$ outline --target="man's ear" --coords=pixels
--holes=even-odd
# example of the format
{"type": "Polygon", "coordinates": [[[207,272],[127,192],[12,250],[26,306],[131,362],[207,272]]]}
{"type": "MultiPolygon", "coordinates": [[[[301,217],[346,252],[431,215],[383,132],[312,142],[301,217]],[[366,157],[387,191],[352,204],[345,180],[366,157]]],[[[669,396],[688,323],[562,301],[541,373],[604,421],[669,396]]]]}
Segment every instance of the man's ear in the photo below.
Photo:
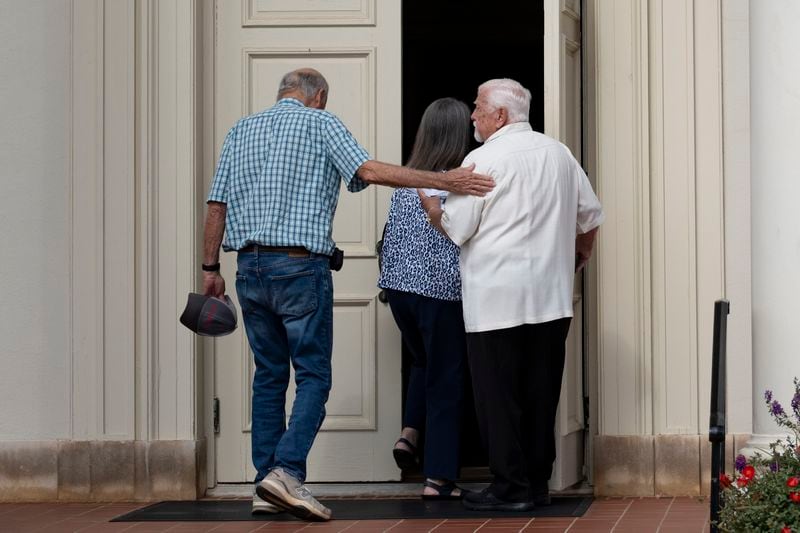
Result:
{"type": "Polygon", "coordinates": [[[509,116],[506,108],[500,107],[497,112],[498,113],[497,117],[497,121],[499,125],[499,127],[501,127],[507,124],[509,116]]]}
{"type": "Polygon", "coordinates": [[[312,101],[311,107],[318,109],[325,109],[326,104],[327,100],[327,92],[323,89],[319,89],[316,93],[312,101]]]}

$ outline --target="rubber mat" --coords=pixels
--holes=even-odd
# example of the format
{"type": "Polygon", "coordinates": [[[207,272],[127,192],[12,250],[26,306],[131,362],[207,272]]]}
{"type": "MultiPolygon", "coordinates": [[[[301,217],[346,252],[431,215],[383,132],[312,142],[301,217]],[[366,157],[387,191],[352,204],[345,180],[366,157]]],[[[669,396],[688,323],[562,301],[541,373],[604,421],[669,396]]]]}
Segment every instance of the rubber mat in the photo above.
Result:
{"type": "MultiPolygon", "coordinates": [[[[577,517],[582,516],[593,500],[589,497],[554,497],[550,506],[538,507],[532,511],[520,512],[471,511],[464,508],[460,501],[426,501],[418,498],[410,499],[343,499],[321,500],[323,504],[332,509],[334,519],[356,520],[412,519],[500,518],[511,517],[577,517]]],[[[298,520],[287,513],[271,514],[251,514],[251,500],[203,500],[201,501],[168,501],[156,503],[115,518],[111,522],[166,521],[287,521],[298,520]]]]}

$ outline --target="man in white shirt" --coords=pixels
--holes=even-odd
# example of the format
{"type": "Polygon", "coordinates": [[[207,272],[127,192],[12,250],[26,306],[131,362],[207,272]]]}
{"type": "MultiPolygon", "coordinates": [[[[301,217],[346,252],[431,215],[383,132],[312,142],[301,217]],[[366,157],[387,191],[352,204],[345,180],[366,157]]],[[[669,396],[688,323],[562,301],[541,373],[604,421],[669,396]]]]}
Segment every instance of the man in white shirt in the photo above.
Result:
{"type": "Polygon", "coordinates": [[[528,122],[530,92],[513,79],[490,80],[480,86],[472,117],[477,141],[485,143],[466,157],[463,165],[476,164],[475,171],[494,177],[497,187],[484,197],[451,194],[443,206],[439,198],[420,194],[430,221],[461,247],[460,261],[465,327],[479,427],[488,452],[493,481],[485,491],[466,495],[463,505],[474,510],[526,510],[549,503],[548,483],[555,457],[554,427],[565,357],[565,343],[571,319],[574,273],[588,261],[598,226],[604,221],[601,207],[582,168],[564,144],[533,130],[528,122]]]}

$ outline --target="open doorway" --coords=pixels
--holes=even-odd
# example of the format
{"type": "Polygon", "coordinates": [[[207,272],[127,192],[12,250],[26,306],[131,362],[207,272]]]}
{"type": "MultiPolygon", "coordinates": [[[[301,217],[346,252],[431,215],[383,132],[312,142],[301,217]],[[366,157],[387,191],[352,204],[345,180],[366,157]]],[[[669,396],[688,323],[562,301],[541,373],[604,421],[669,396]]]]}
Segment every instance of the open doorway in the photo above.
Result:
{"type": "Polygon", "coordinates": [[[427,105],[435,99],[448,96],[462,100],[472,108],[478,85],[489,79],[507,77],[518,81],[532,92],[530,123],[535,130],[544,132],[544,9],[542,0],[498,0],[491,2],[480,0],[448,0],[433,2],[421,0],[404,0],[402,25],[403,133],[403,160],[407,158],[411,150],[419,121],[427,105]]]}
{"type": "MultiPolygon", "coordinates": [[[[497,0],[493,2],[470,0],[427,2],[420,0],[404,0],[402,10],[402,70],[403,162],[411,152],[419,120],[429,103],[440,97],[453,97],[463,101],[472,109],[478,86],[484,81],[494,78],[513,78],[532,91],[530,122],[535,130],[544,132],[544,0],[497,0]]],[[[470,389],[465,404],[465,421],[462,433],[462,479],[479,482],[489,477],[487,456],[481,445],[470,389]]],[[[403,406],[411,357],[403,348],[403,406]]],[[[407,479],[416,480],[422,477],[411,474],[407,479]]],[[[479,146],[474,140],[472,148],[479,146]]]]}

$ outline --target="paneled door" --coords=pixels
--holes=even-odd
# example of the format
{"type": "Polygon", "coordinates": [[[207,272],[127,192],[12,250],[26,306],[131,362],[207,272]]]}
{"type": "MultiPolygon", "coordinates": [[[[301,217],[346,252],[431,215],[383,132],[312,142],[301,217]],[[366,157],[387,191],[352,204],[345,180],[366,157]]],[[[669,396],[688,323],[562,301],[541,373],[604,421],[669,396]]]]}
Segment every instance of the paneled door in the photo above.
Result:
{"type": "MultiPolygon", "coordinates": [[[[581,23],[580,0],[545,0],[545,45],[545,133],[560,140],[568,146],[577,159],[581,161],[581,23]]],[[[583,479],[584,447],[583,364],[582,342],[584,321],[582,308],[581,275],[577,275],[575,281],[573,304],[574,316],[567,341],[567,353],[555,430],[556,434],[557,456],[550,484],[551,489],[559,490],[571,486],[583,479]]]]}
{"type": "MultiPolygon", "coordinates": [[[[324,75],[331,86],[327,109],[339,116],[369,153],[381,160],[399,163],[401,155],[401,64],[400,1],[352,0],[216,0],[214,71],[214,132],[217,151],[228,129],[241,117],[273,105],[280,79],[284,73],[299,67],[314,67],[324,75]]],[[[378,301],[376,247],[392,191],[372,186],[355,195],[342,189],[334,226],[334,238],[347,257],[343,269],[334,275],[334,329],[333,388],[327,406],[327,416],[309,457],[308,481],[398,480],[401,476],[392,459],[391,449],[401,424],[401,372],[400,339],[388,307],[378,301]]],[[[215,341],[215,394],[219,401],[219,431],[216,438],[216,477],[218,482],[251,482],[255,474],[250,458],[250,421],[252,358],[242,327],[234,334],[215,341]]],[[[236,254],[224,254],[223,269],[232,296],[236,254]]],[[[287,405],[289,413],[293,394],[291,385],[287,405]]]]}

